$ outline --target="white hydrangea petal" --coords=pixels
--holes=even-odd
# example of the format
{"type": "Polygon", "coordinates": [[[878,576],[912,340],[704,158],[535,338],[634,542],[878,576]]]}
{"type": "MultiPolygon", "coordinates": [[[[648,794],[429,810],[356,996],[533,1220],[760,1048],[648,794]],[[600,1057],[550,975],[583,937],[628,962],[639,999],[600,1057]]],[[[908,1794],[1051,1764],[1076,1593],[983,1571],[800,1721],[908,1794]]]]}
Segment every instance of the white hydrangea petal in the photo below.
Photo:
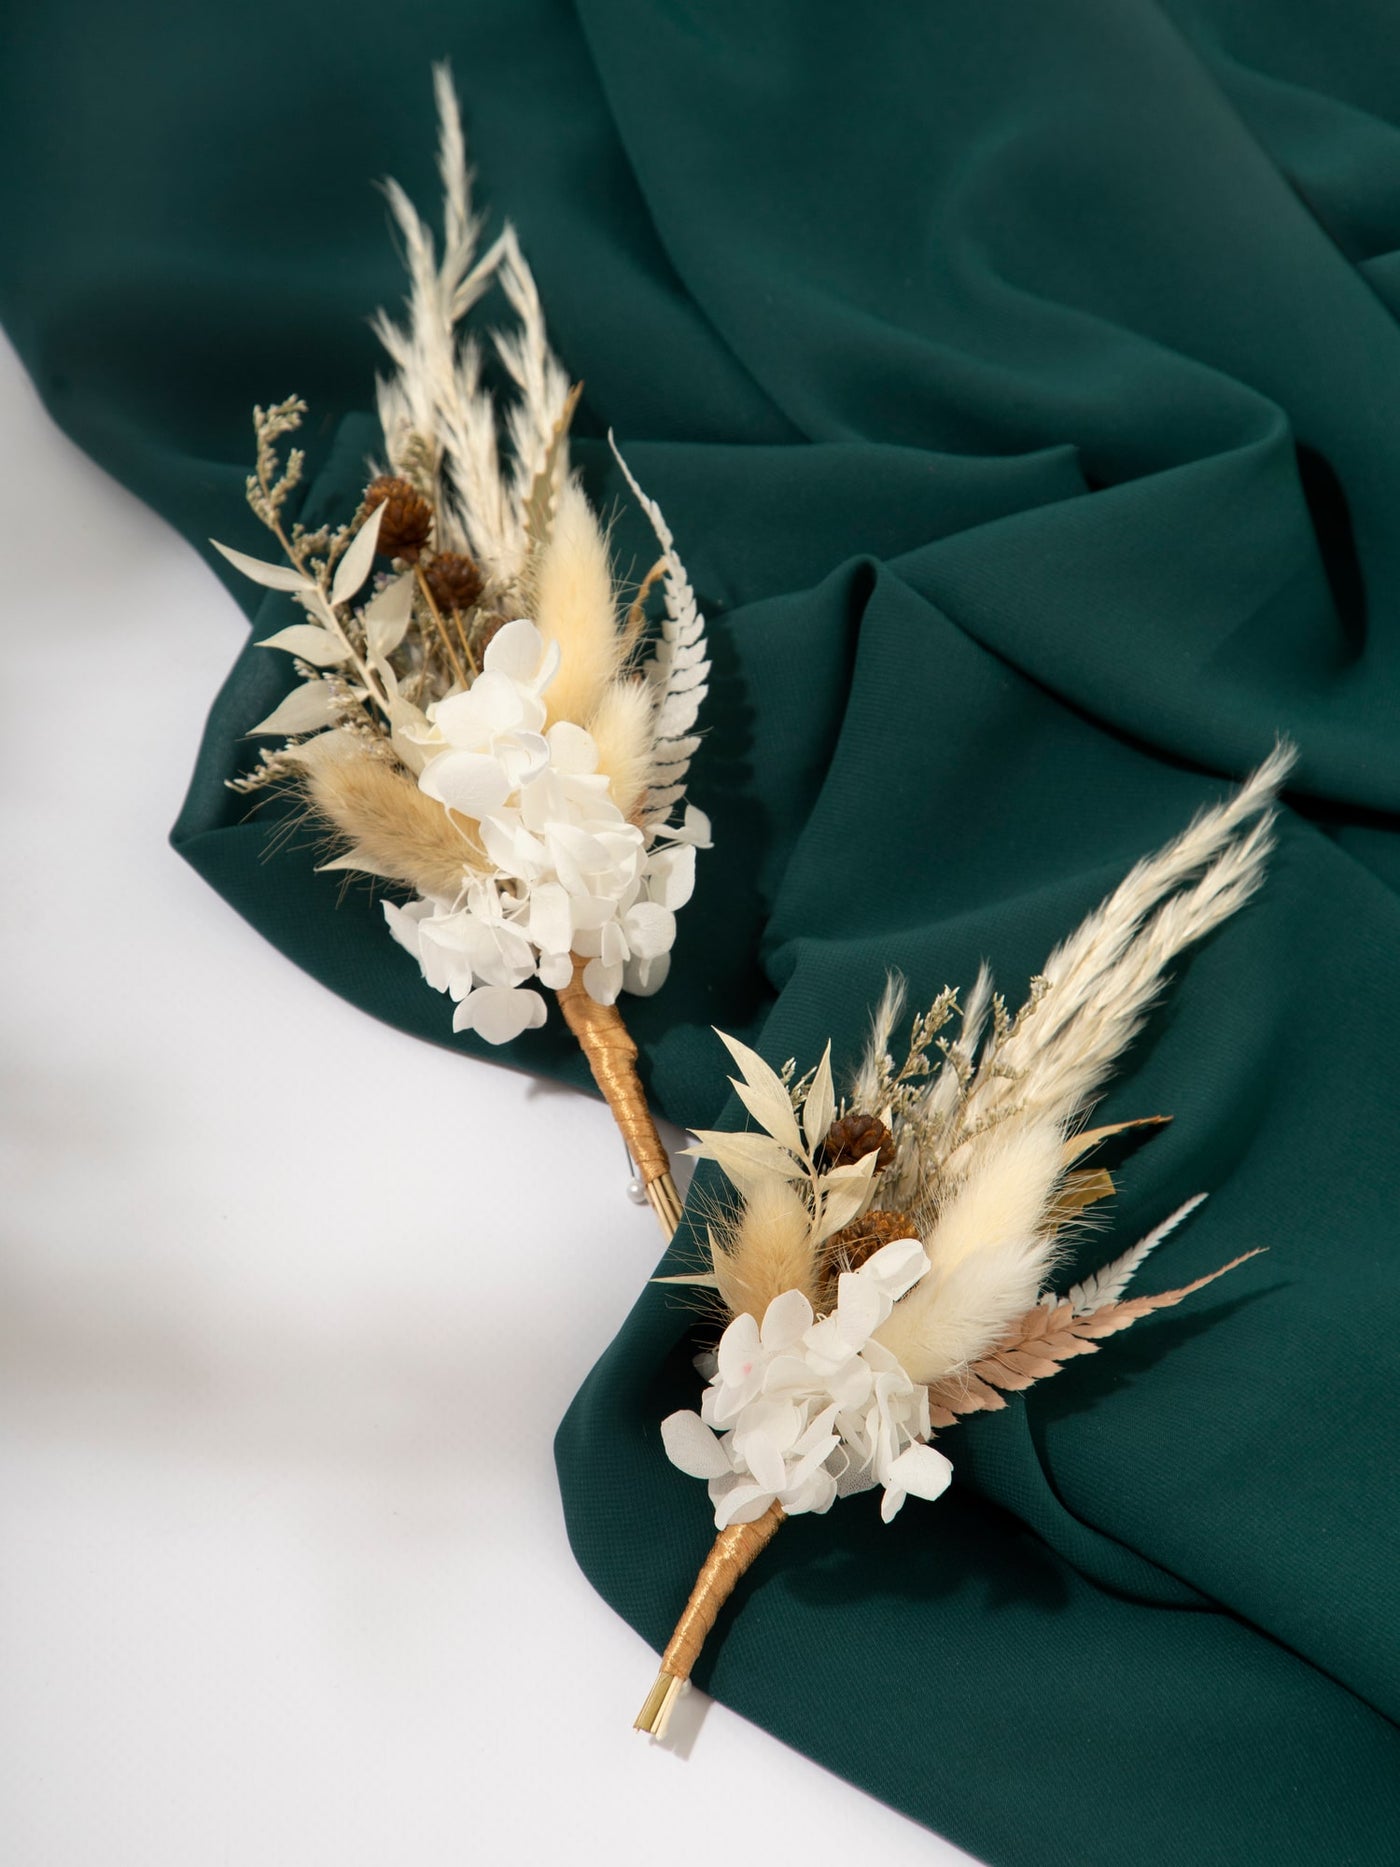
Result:
{"type": "Polygon", "coordinates": [[[503,875],[528,882],[536,881],[549,867],[547,852],[543,843],[522,826],[514,813],[501,813],[481,820],[480,831],[483,846],[490,860],[503,875]]]}
{"type": "Polygon", "coordinates": [[[655,994],[665,982],[671,966],[671,956],[668,951],[648,960],[633,956],[628,959],[624,968],[624,989],[636,996],[650,996],[655,994]]]}
{"type": "Polygon", "coordinates": [[[765,1397],[757,1399],[746,1408],[743,1426],[736,1434],[736,1442],[742,1442],[746,1436],[756,1435],[770,1441],[783,1456],[795,1445],[803,1430],[806,1417],[805,1410],[786,1398],[765,1397]]]}
{"type": "Polygon", "coordinates": [[[420,957],[420,922],[424,913],[431,912],[431,904],[423,900],[416,901],[406,907],[401,907],[392,902],[386,900],[381,903],[386,922],[394,940],[412,954],[416,960],[420,957]]]}
{"type": "Polygon", "coordinates": [[[768,1361],[763,1374],[763,1392],[772,1395],[785,1393],[796,1394],[811,1390],[813,1371],[808,1361],[799,1353],[790,1353],[779,1351],[768,1361]]]}
{"type": "Polygon", "coordinates": [[[753,1316],[745,1312],[732,1320],[723,1333],[717,1347],[717,1378],[723,1384],[730,1385],[748,1376],[759,1357],[761,1343],[759,1325],[753,1316]]]}
{"type": "Polygon", "coordinates": [[[549,747],[543,735],[534,731],[520,731],[494,741],[492,750],[509,781],[512,793],[529,785],[547,770],[549,759],[549,747]]]}
{"type": "Polygon", "coordinates": [[[791,1480],[782,1498],[785,1513],[793,1516],[801,1514],[824,1514],[836,1500],[838,1489],[836,1479],[819,1465],[806,1474],[800,1483],[791,1480]]]}
{"type": "Polygon", "coordinates": [[[654,958],[671,949],[676,937],[676,923],[674,914],[668,909],[654,902],[639,902],[626,911],[622,919],[622,929],[631,951],[641,958],[654,958]]]}
{"type": "Polygon", "coordinates": [[[573,978],[573,958],[568,952],[560,954],[542,954],[538,963],[538,976],[541,984],[552,990],[559,991],[568,986],[573,978]]]}
{"type": "Polygon", "coordinates": [[[425,979],[434,990],[451,993],[456,999],[464,996],[471,988],[473,977],[470,957],[452,942],[453,924],[459,917],[453,916],[446,920],[428,922],[423,925],[420,936],[419,957],[425,979]]]}
{"type": "Polygon", "coordinates": [[[500,761],[490,753],[453,750],[435,756],[419,775],[419,788],[427,795],[470,818],[479,819],[487,816],[506,803],[514,787],[500,761]]]}
{"type": "Polygon", "coordinates": [[[800,1290],[789,1290],[772,1299],[766,1309],[760,1332],[761,1345],[772,1354],[795,1347],[813,1321],[813,1310],[806,1296],[800,1290]]]}
{"type": "Polygon", "coordinates": [[[908,1495],[906,1491],[897,1487],[886,1487],[881,1500],[880,1511],[882,1522],[886,1524],[891,1523],[902,1507],[908,1495]]]}
{"type": "Polygon", "coordinates": [[[486,649],[483,658],[483,673],[478,682],[488,674],[499,674],[512,680],[532,685],[538,676],[545,653],[544,640],[534,623],[523,617],[507,623],[496,632],[486,649]]]}
{"type": "Polygon", "coordinates": [[[527,922],[530,940],[543,952],[554,954],[568,953],[573,936],[573,922],[569,894],[559,883],[541,882],[530,890],[527,922]]]}
{"type": "Polygon", "coordinates": [[[856,1271],[842,1273],[838,1279],[837,1326],[841,1338],[850,1348],[858,1350],[888,1316],[892,1304],[876,1282],[856,1271]]]}
{"type": "Polygon", "coordinates": [[[679,1411],[667,1417],[661,1424],[661,1433],[667,1456],[672,1463],[689,1476],[705,1480],[728,1475],[732,1468],[722,1442],[694,1411],[679,1411]]]}
{"type": "Polygon", "coordinates": [[[930,1261],[920,1241],[912,1239],[889,1242],[872,1255],[860,1269],[860,1273],[874,1283],[892,1300],[898,1299],[923,1277],[930,1268],[930,1261]]]}
{"type": "Polygon", "coordinates": [[[786,1475],[783,1452],[772,1436],[763,1432],[739,1433],[734,1433],[734,1449],[758,1485],[775,1497],[785,1490],[786,1475]]]}
{"type": "Polygon", "coordinates": [[[688,904],[694,890],[696,869],[696,852],[693,846],[680,845],[661,849],[651,853],[646,866],[646,883],[649,899],[673,912],[688,904]]]}
{"type": "Polygon", "coordinates": [[[730,1490],[716,1509],[715,1518],[716,1528],[724,1529],[737,1524],[753,1522],[763,1515],[775,1500],[775,1494],[756,1485],[740,1483],[730,1490]]]}
{"type": "Polygon", "coordinates": [[[600,929],[599,956],[604,966],[610,968],[621,968],[629,955],[629,949],[621,927],[615,922],[608,922],[600,929]]]}
{"type": "Polygon", "coordinates": [[[487,985],[474,990],[458,1005],[453,1021],[454,1031],[475,1030],[488,1044],[499,1045],[509,1042],[526,1030],[544,1025],[547,1005],[539,993],[532,990],[487,985]]]}
{"type": "Polygon", "coordinates": [[[597,932],[614,918],[614,904],[584,892],[575,894],[570,892],[571,910],[574,928],[597,932]]]}
{"type": "Polygon", "coordinates": [[[544,841],[559,879],[572,894],[601,894],[606,891],[598,884],[606,880],[607,862],[606,854],[597,838],[577,826],[561,823],[550,823],[545,832],[544,841]]]}
{"type": "Polygon", "coordinates": [[[839,1410],[833,1402],[811,1418],[795,1444],[794,1451],[804,1456],[820,1443],[829,1437],[840,1438],[836,1426],[839,1410]]]}
{"type": "Polygon", "coordinates": [[[549,728],[547,735],[549,762],[554,771],[570,775],[585,776],[596,773],[599,754],[596,742],[590,733],[573,722],[559,721],[549,728]]]}
{"type": "Polygon", "coordinates": [[[911,1444],[892,1461],[887,1470],[887,1481],[903,1491],[928,1501],[935,1501],[950,1485],[953,1469],[952,1462],[936,1448],[923,1444],[911,1444]]]}
{"type": "Polygon", "coordinates": [[[606,965],[599,957],[590,960],[583,971],[582,980],[586,993],[599,1004],[610,1005],[615,1003],[623,982],[623,968],[621,963],[612,966],[606,965]]]}
{"type": "Polygon", "coordinates": [[[839,1436],[834,1433],[826,1433],[821,1436],[789,1466],[786,1489],[794,1493],[808,1484],[817,1471],[823,1469],[827,1459],[840,1443],[839,1436]]]}
{"type": "Polygon", "coordinates": [[[687,802],[682,827],[665,832],[672,842],[707,849],[712,847],[712,834],[710,821],[707,815],[696,806],[687,802]]]}

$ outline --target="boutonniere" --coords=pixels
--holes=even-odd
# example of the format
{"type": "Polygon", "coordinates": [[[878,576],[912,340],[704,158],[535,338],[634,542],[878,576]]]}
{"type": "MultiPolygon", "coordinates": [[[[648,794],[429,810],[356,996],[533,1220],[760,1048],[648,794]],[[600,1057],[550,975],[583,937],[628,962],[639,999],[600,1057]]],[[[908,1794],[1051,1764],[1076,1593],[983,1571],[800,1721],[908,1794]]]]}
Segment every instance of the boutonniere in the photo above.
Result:
{"type": "Polygon", "coordinates": [[[282,548],[279,564],[219,548],[250,579],[291,596],[304,615],[263,642],[293,659],[299,681],[252,733],[274,743],[239,789],[289,785],[334,848],[320,866],[381,878],[413,893],[408,904],[384,903],[389,932],[416,959],[428,984],[454,999],[453,1027],[501,1045],[544,1023],[551,994],[588,1057],[667,1236],[680,1214],[666,1154],[646,1107],[618,998],[660,989],[709,822],[684,796],[708,674],[703,618],[664,517],[613,452],[657,539],[658,557],[635,592],[622,591],[602,527],[569,460],[569,429],[579,395],[548,344],[538,293],[511,226],[481,254],[457,102],[445,67],[435,70],[444,205],[441,247],[396,183],[386,190],[404,245],[410,284],[405,319],[375,322],[392,367],[377,388],[386,459],[343,524],[309,532],[283,516],[305,465],[300,449],[282,450],[306,411],[297,397],[255,412],[257,454],[247,499],[282,548]],[[511,386],[502,408],[484,382],[482,342],[464,322],[491,286],[504,293],[515,327],[493,334],[495,356],[511,386]],[[659,584],[665,615],[649,623],[647,600],[659,584]]]}
{"type": "Polygon", "coordinates": [[[723,1038],[740,1072],[731,1082],[757,1127],[742,1133],[702,1132],[695,1153],[719,1164],[734,1196],[709,1229],[707,1267],[665,1280],[712,1291],[723,1324],[698,1411],[675,1412],[660,1426],[666,1453],[681,1470],[707,1483],[718,1536],[667,1650],[637,1727],[658,1736],[725,1599],[788,1515],[826,1512],[840,1498],[878,1487],[885,1522],[911,1497],[935,1501],[952,1480],[953,1464],[934,1438],[964,1414],[1005,1408],[1007,1400],[1155,1310],[1171,1306],[1257,1254],[1251,1250],[1196,1281],[1146,1297],[1124,1294],[1147,1257],[1204,1197],[1189,1201],[1092,1277],[1061,1290],[1056,1275],[1079,1216],[1114,1190],[1111,1175],[1088,1162],[1098,1145],[1134,1122],[1089,1130],[1083,1123],[1112,1065],[1135,1036],[1173,958],[1236,911],[1259,886],[1272,840],[1275,796],[1293,756],[1281,747],[1230,801],[1201,815],[1177,840],[1138,866],[1048,959],[1014,1016],[983,969],[966,999],[950,988],[914,1021],[903,1059],[890,1049],[903,1011],[903,987],[891,983],[873,1018],[872,1040],[839,1103],[828,1050],[799,1082],[732,1038],[723,1038]]]}

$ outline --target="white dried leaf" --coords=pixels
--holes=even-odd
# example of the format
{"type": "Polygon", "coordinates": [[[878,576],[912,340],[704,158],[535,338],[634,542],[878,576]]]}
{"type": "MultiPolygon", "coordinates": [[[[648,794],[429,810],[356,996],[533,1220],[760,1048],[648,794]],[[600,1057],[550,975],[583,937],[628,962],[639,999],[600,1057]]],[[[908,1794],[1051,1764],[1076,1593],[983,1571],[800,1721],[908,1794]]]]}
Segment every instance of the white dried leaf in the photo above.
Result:
{"type": "Polygon", "coordinates": [[[251,729],[250,736],[271,735],[288,736],[316,732],[332,723],[337,716],[336,695],[331,683],[317,679],[305,683],[293,689],[267,718],[251,729]]]}
{"type": "Polygon", "coordinates": [[[739,1191],[746,1194],[759,1185],[777,1178],[785,1182],[806,1178],[805,1171],[784,1146],[764,1135],[749,1133],[736,1134],[713,1131],[697,1131],[698,1146],[684,1151],[698,1158],[714,1160],[739,1191]]]}
{"type": "Polygon", "coordinates": [[[814,1150],[826,1136],[835,1118],[835,1101],[830,1059],[831,1046],[828,1042],[803,1105],[803,1129],[809,1149],[814,1150]]]}
{"type": "Polygon", "coordinates": [[[298,592],[314,588],[314,583],[305,573],[293,566],[265,562],[211,540],[217,550],[237,569],[255,583],[274,590],[298,592]]]}
{"type": "Polygon", "coordinates": [[[350,659],[350,651],[340,638],[315,624],[293,624],[279,631],[272,636],[259,641],[257,645],[284,650],[315,666],[326,667],[338,665],[350,659]]]}
{"type": "Polygon", "coordinates": [[[358,844],[340,855],[317,865],[317,872],[332,872],[341,871],[366,874],[392,880],[397,878],[395,871],[378,863],[373,855],[358,844]]]}
{"type": "Polygon", "coordinates": [[[730,1079],[749,1112],[765,1131],[795,1153],[802,1152],[801,1138],[789,1095],[780,1078],[756,1051],[722,1032],[717,1032],[742,1072],[742,1081],[730,1079]]]}
{"type": "Polygon", "coordinates": [[[835,1167],[819,1181],[822,1213],[819,1236],[824,1238],[839,1230],[859,1214],[870,1195],[878,1154],[876,1149],[859,1161],[835,1167]]]}
{"type": "Polygon", "coordinates": [[[366,605],[362,613],[368,651],[372,658],[381,659],[391,655],[402,641],[410,622],[415,584],[413,574],[406,573],[391,582],[366,605]]]}
{"type": "Polygon", "coordinates": [[[363,525],[341,560],[336,572],[331,593],[332,606],[339,606],[349,601],[359,591],[370,571],[377,546],[377,539],[387,505],[385,501],[380,503],[363,525]]]}

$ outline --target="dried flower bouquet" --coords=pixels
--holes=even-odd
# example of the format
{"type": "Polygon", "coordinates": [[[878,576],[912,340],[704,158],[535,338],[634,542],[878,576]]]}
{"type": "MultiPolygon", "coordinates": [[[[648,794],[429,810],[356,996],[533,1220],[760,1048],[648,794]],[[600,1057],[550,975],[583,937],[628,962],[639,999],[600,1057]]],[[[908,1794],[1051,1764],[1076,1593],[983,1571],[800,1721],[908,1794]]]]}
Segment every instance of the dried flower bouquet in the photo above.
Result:
{"type": "Polygon", "coordinates": [[[871,1041],[841,1105],[835,1100],[829,1047],[814,1072],[797,1084],[733,1038],[723,1038],[741,1073],[733,1082],[758,1131],[702,1134],[696,1153],[717,1163],[734,1188],[735,1203],[709,1231],[709,1269],[664,1280],[713,1290],[725,1320],[699,1411],[673,1413],[660,1429],[669,1459],[708,1485],[718,1534],[636,1725],[658,1736],[725,1599],[788,1515],[827,1511],[838,1497],[882,1486],[881,1516],[889,1522],[909,1495],[935,1500],[950,1483],[952,1462],[929,1441],[963,1414],[1006,1407],[1006,1394],[1027,1388],[1154,1310],[1169,1307],[1256,1254],[1252,1251],[1183,1287],[1140,1298],[1123,1294],[1142,1262],[1200,1201],[1191,1200],[1095,1275],[1059,1293],[1053,1279],[1075,1220],[1114,1189],[1109,1173],[1084,1163],[1100,1143],[1133,1123],[1086,1131],[1082,1124],[1111,1067],[1136,1034],[1173,958],[1241,907],[1260,884],[1272,840],[1275,798],[1293,754],[1280,747],[1231,800],[1203,814],[1168,847],[1139,865],[1052,955],[1013,1018],[983,969],[965,1003],[948,989],[914,1022],[906,1058],[897,1066],[889,1050],[904,994],[892,983],[874,1017],[871,1041]]]}
{"type": "Polygon", "coordinates": [[[605,534],[569,461],[569,427],[579,397],[548,344],[538,294],[511,226],[482,254],[457,103],[445,66],[435,76],[444,203],[442,251],[397,183],[385,187],[404,245],[411,287],[402,324],[381,314],[375,326],[393,367],[377,388],[387,467],[369,480],[358,509],[340,528],[287,527],[283,512],[304,468],[302,451],[280,452],[306,411],[297,397],[255,414],[257,456],[247,498],[282,547],[285,563],[266,563],[220,547],[255,582],[290,595],[306,615],[262,644],[293,656],[301,681],[252,732],[277,742],[238,789],[288,783],[335,846],[324,866],[381,878],[415,891],[409,905],[383,904],[390,930],[433,986],[457,1001],[452,1025],[499,1045],[544,1022],[552,990],[618,1122],[665,1233],[673,1231],[680,1210],[665,1151],[646,1107],[617,996],[658,991],[709,826],[684,794],[708,672],[703,620],[663,515],[617,459],[658,540],[659,557],[629,602],[616,579],[605,534]],[[483,379],[483,348],[462,322],[494,283],[505,293],[517,327],[494,335],[495,351],[515,391],[503,419],[483,379]],[[657,629],[648,627],[646,598],[659,583],[666,611],[657,629]]]}

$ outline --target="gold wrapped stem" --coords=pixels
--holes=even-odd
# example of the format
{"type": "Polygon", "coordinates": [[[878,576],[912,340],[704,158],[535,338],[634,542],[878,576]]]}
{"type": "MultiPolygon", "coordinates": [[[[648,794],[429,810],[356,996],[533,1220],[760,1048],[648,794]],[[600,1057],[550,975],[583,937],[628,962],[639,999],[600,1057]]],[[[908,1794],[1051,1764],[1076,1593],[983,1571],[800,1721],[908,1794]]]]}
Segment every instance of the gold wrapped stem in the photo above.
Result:
{"type": "Polygon", "coordinates": [[[786,1514],[776,1500],[760,1518],[748,1523],[733,1525],[718,1534],[662,1658],[661,1670],[633,1727],[659,1739],[663,1737],[672,1709],[723,1606],[746,1571],[777,1532],[786,1514]]]}
{"type": "Polygon", "coordinates": [[[571,982],[556,993],[564,1016],[586,1057],[595,1080],[621,1132],[664,1236],[669,1240],[680,1221],[681,1202],[671,1174],[669,1158],[650,1113],[636,1069],[637,1050],[615,1005],[602,1005],[590,997],[581,982],[586,961],[576,958],[571,982]]]}

